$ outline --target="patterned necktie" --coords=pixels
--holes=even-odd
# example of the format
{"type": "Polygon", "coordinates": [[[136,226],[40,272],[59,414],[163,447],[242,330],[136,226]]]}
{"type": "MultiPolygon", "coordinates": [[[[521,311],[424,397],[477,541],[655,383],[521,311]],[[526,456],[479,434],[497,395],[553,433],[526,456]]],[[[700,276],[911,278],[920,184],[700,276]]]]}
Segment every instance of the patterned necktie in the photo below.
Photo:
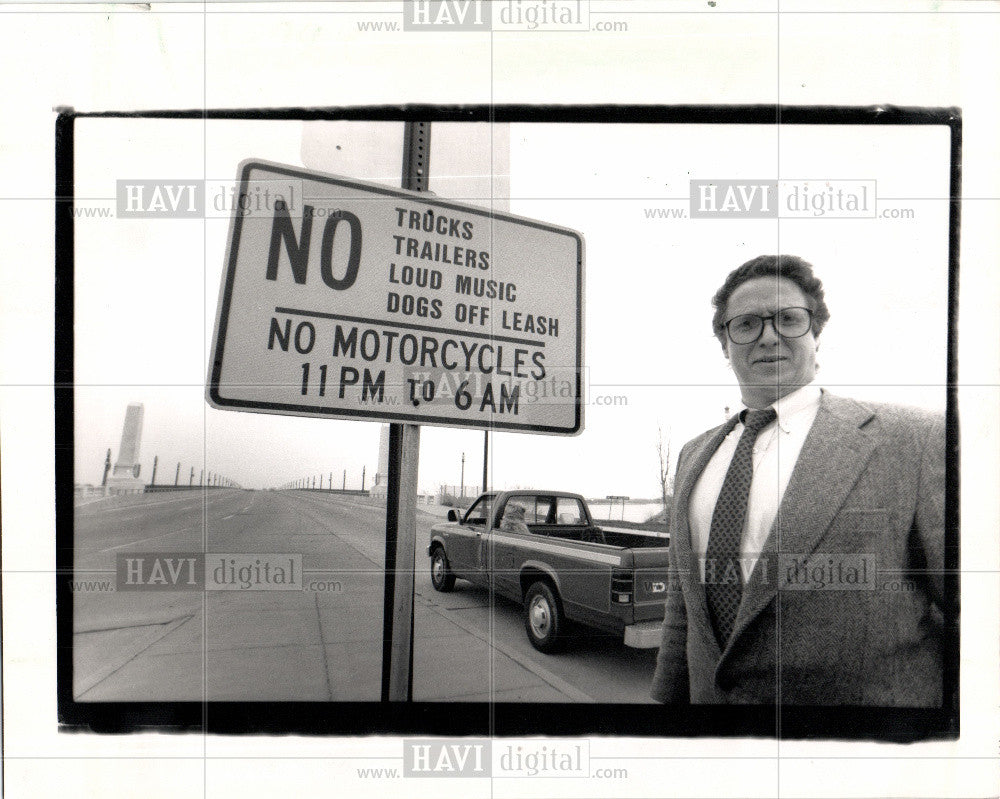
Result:
{"type": "Polygon", "coordinates": [[[706,555],[705,586],[709,614],[720,646],[724,649],[733,629],[742,594],[742,579],[740,559],[740,548],[750,486],[752,479],[752,457],[754,445],[759,432],[778,417],[773,407],[764,410],[747,412],[744,422],[745,428],[740,438],[727,472],[713,513],[706,555]]]}

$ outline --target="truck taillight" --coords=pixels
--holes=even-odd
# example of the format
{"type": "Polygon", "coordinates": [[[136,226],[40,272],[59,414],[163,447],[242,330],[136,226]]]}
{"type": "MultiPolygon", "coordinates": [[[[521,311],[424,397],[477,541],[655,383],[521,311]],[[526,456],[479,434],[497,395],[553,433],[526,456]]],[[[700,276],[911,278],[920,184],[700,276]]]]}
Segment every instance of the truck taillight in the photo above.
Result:
{"type": "Polygon", "coordinates": [[[631,570],[619,569],[613,569],[611,583],[611,600],[612,604],[629,604],[633,602],[634,584],[634,574],[631,570]]]}

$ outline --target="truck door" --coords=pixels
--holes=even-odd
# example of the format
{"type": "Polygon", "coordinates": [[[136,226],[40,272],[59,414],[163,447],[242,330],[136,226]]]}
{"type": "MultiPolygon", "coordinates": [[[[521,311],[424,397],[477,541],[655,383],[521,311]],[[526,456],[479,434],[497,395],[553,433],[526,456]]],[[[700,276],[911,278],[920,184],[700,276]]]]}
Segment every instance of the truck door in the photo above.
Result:
{"type": "MultiPolygon", "coordinates": [[[[530,532],[520,532],[503,524],[506,508],[497,508],[496,520],[500,525],[490,531],[488,538],[480,549],[480,565],[484,572],[492,575],[491,585],[497,592],[516,599],[521,597],[519,568],[523,558],[520,549],[526,541],[532,540],[536,536],[530,532]]],[[[549,504],[546,499],[531,495],[516,494],[508,498],[506,505],[518,505],[523,512],[523,516],[517,516],[527,525],[529,530],[535,525],[544,524],[549,508],[549,504]]]]}
{"type": "Polygon", "coordinates": [[[480,583],[484,579],[481,566],[480,548],[488,527],[492,506],[493,495],[483,495],[472,505],[459,526],[455,528],[449,538],[448,555],[453,571],[471,581],[480,583]]]}

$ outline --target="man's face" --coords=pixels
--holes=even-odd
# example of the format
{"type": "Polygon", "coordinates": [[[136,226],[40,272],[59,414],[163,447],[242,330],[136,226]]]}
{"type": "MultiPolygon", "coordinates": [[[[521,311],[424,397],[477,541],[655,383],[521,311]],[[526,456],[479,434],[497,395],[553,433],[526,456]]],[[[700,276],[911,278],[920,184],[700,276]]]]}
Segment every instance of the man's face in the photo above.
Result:
{"type": "MultiPolygon", "coordinates": [[[[766,320],[760,338],[749,344],[734,344],[726,333],[726,352],[741,387],[743,400],[750,408],[764,408],[778,399],[811,382],[815,376],[818,342],[811,329],[803,337],[787,338],[777,333],[772,320],[766,320]]],[[[741,284],[730,296],[723,322],[743,314],[754,314],[764,317],[770,316],[781,309],[795,307],[812,308],[812,303],[796,284],[787,278],[758,277],[741,284]]]]}

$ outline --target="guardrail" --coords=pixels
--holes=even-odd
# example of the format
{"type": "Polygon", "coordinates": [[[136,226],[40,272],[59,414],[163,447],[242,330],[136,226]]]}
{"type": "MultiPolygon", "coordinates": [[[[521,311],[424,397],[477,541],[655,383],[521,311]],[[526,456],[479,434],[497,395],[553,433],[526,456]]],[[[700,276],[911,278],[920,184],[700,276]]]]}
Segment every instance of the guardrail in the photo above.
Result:
{"type": "Polygon", "coordinates": [[[183,491],[194,491],[202,489],[208,489],[215,490],[225,488],[236,488],[233,486],[207,485],[200,486],[198,485],[172,485],[166,484],[152,485],[146,484],[144,491],[146,493],[153,493],[183,491]]]}

